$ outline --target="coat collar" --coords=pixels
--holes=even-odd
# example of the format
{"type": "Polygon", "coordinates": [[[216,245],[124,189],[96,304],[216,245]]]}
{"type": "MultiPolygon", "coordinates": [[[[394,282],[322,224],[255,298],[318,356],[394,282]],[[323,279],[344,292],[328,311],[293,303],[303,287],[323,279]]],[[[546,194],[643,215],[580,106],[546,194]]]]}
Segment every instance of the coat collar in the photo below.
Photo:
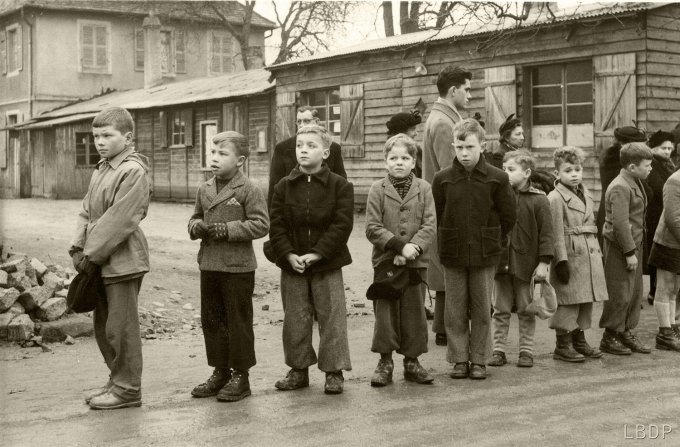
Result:
{"type": "Polygon", "coordinates": [[[451,119],[455,123],[462,121],[462,117],[460,113],[450,104],[446,101],[440,97],[434,102],[432,110],[437,110],[443,113],[451,119]]]}
{"type": "Polygon", "coordinates": [[[416,181],[416,177],[414,176],[411,186],[409,190],[402,200],[401,197],[394,187],[394,186],[389,179],[390,178],[386,176],[382,181],[382,185],[385,195],[390,197],[401,203],[405,203],[409,201],[413,198],[417,196],[420,190],[420,184],[416,181]]]}
{"type": "MultiPolygon", "coordinates": [[[[559,180],[555,180],[555,189],[563,198],[569,208],[578,211],[587,215],[592,212],[592,200],[586,200],[585,205],[583,202],[574,192],[571,188],[563,184],[559,180]]],[[[585,197],[590,198],[589,191],[581,184],[579,186],[585,197]]]]}
{"type": "MultiPolygon", "coordinates": [[[[484,176],[487,176],[488,168],[483,153],[480,153],[480,156],[478,162],[472,170],[472,175],[476,172],[480,173],[484,176]]],[[[452,165],[455,173],[458,174],[466,175],[467,171],[457,158],[454,158],[452,165]]]]}
{"type": "Polygon", "coordinates": [[[207,198],[210,203],[210,209],[221,203],[229,199],[235,195],[235,189],[242,187],[245,183],[245,177],[241,171],[239,170],[229,182],[223,187],[219,193],[217,194],[216,177],[213,177],[206,182],[207,187],[206,190],[206,194],[207,198]]]}
{"type": "MultiPolygon", "coordinates": [[[[311,174],[311,178],[320,182],[325,186],[327,185],[330,175],[330,171],[325,161],[322,165],[321,170],[316,173],[311,174]]],[[[299,170],[299,165],[297,165],[291,172],[288,177],[290,181],[295,182],[302,178],[305,178],[309,175],[299,170]]]]}
{"type": "Polygon", "coordinates": [[[638,179],[631,174],[623,167],[620,172],[620,176],[627,182],[633,191],[635,195],[642,198],[646,201],[646,196],[640,184],[638,179]]]}
{"type": "Polygon", "coordinates": [[[134,146],[130,146],[112,158],[102,158],[97,164],[98,170],[101,164],[107,163],[113,170],[117,169],[124,160],[131,154],[136,151],[135,150],[134,146]]]}
{"type": "Polygon", "coordinates": [[[529,180],[524,186],[517,191],[518,193],[523,194],[532,194],[545,195],[545,192],[541,190],[534,187],[533,186],[531,180],[529,180]]]}

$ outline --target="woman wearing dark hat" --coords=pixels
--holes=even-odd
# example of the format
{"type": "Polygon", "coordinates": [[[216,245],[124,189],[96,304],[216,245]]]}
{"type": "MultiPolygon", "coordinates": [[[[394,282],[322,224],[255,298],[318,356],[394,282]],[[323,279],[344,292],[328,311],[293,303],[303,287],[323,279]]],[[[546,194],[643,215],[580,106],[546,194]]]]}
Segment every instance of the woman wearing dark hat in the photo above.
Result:
{"type": "MultiPolygon", "coordinates": [[[[418,110],[414,110],[410,112],[401,112],[392,116],[386,124],[388,130],[386,136],[391,137],[400,133],[405,134],[414,140],[417,136],[417,125],[421,123],[422,119],[418,110]]],[[[414,173],[417,178],[422,178],[422,148],[418,145],[418,151],[414,173]]]]}
{"type": "Polygon", "coordinates": [[[627,126],[614,129],[614,133],[615,143],[602,152],[599,162],[600,183],[602,187],[599,208],[596,218],[596,223],[598,231],[598,240],[602,246],[602,230],[604,223],[605,214],[604,207],[606,190],[613,179],[619,175],[621,167],[619,156],[622,145],[634,142],[646,142],[647,138],[644,131],[632,126],[627,126]]]}
{"type": "Polygon", "coordinates": [[[525,140],[521,120],[515,117],[515,114],[511,114],[499,128],[499,146],[492,152],[485,152],[486,161],[496,167],[502,170],[503,161],[504,157],[507,152],[514,151],[522,148],[525,140]]]}
{"type": "MultiPolygon", "coordinates": [[[[676,168],[670,157],[675,145],[675,141],[674,136],[670,133],[659,130],[650,137],[648,146],[652,149],[653,154],[652,167],[652,171],[649,175],[646,181],[650,188],[651,193],[648,197],[648,201],[646,217],[646,223],[647,231],[646,235],[648,248],[652,246],[656,229],[663,210],[663,187],[669,177],[672,175],[676,168]]],[[[656,288],[656,268],[648,263],[646,258],[644,261],[645,273],[650,275],[650,290],[647,298],[650,305],[654,304],[654,299],[656,288]]]]}

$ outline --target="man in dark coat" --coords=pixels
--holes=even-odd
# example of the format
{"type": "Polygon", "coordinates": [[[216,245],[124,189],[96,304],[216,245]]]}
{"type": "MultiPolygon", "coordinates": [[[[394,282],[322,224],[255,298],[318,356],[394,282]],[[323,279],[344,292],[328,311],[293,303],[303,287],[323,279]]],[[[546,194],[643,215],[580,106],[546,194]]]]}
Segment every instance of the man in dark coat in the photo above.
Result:
{"type": "MultiPolygon", "coordinates": [[[[297,167],[296,150],[296,135],[276,144],[270,165],[268,196],[267,204],[271,211],[271,206],[274,188],[279,181],[290,174],[293,168],[297,167]]],[[[324,161],[330,171],[339,175],[346,179],[347,177],[344,167],[340,145],[332,141],[330,148],[330,156],[324,161]]],[[[297,127],[313,124],[319,124],[318,111],[310,106],[301,106],[297,112],[297,127]]]]}

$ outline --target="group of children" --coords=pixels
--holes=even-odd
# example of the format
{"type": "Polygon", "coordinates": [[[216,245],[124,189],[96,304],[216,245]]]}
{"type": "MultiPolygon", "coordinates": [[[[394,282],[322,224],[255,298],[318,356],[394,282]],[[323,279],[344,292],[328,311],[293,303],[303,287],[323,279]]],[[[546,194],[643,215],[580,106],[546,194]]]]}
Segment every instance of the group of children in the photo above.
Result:
{"type": "MultiPolygon", "coordinates": [[[[431,185],[414,175],[418,150],[415,141],[403,133],[388,138],[384,150],[387,176],[371,185],[366,207],[366,236],[371,243],[375,279],[393,287],[396,294],[373,295],[375,322],[371,351],[381,355],[370,384],[383,387],[393,381],[393,352],[403,355],[404,379],[421,384],[433,383],[432,375],[417,360],[428,348],[424,277],[430,257],[438,256],[445,270],[447,359],[452,365],[451,378],[485,379],[493,323],[493,353],[489,365],[500,366],[506,363],[508,327],[512,308],[516,306],[520,331],[518,366],[532,367],[535,316],[526,310],[532,299],[532,283],[548,280],[556,290],[558,307],[549,324],[557,333],[554,358],[576,363],[603,355],[586,342],[584,331],[590,328],[593,302],[606,301],[600,325],[606,330],[599,349],[616,355],[650,351],[630,332],[638,323],[642,293],[641,248],[646,200],[639,184],[649,173],[650,150],[643,144],[627,144],[621,151],[621,173],[606,192],[604,264],[596,233],[593,201],[582,183],[584,152],[568,146],[555,150],[555,189],[547,195],[532,186],[530,178],[536,162],[527,150],[506,152],[501,170],[484,161],[485,131],[476,120],[465,119],[454,127],[454,163],[436,174],[431,185]],[[430,251],[436,236],[439,252],[430,251]]],[[[264,254],[281,269],[281,296],[284,310],[283,345],[288,373],[274,385],[280,390],[293,390],[309,386],[308,368],[316,363],[325,376],[326,394],[343,393],[343,371],[351,371],[342,267],[353,262],[347,244],[353,227],[354,199],[352,183],[330,171],[323,161],[328,157],[332,138],[324,127],[312,124],[299,127],[296,140],[297,167],[275,185],[269,214],[265,195],[239,171],[249,154],[246,137],[231,131],[216,134],[208,165],[215,176],[200,186],[188,229],[191,238],[201,240],[198,256],[201,288],[201,316],[208,364],[215,369],[210,377],[191,391],[194,397],[216,396],[219,401],[238,401],[251,394],[247,372],[255,363],[252,298],[256,260],[251,241],[269,234],[264,254]],[[312,345],[313,320],[317,319],[320,335],[318,357],[312,345]]],[[[95,311],[95,333],[111,374],[106,385],[87,399],[96,410],[141,405],[141,347],[138,329],[120,326],[136,323],[137,295],[143,274],[148,270],[148,249],[138,224],[146,214],[150,193],[143,157],[131,148],[133,121],[124,108],[102,111],[93,122],[96,146],[103,158],[95,171],[79,219],[78,233],[72,245],[74,263],[82,273],[101,267],[108,301],[95,311]]],[[[663,230],[680,242],[677,232],[678,209],[668,211],[671,230],[663,230]]],[[[676,180],[667,193],[676,200],[680,193],[676,180]]]]}

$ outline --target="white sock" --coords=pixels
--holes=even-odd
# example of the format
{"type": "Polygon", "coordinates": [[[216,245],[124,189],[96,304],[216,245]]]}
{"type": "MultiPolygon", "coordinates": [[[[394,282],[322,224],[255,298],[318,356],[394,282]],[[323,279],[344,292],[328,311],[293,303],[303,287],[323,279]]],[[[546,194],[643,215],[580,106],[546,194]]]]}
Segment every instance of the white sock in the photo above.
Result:
{"type": "Polygon", "coordinates": [[[659,327],[671,327],[671,320],[670,315],[672,315],[670,311],[670,304],[667,302],[662,302],[657,298],[659,298],[658,293],[655,298],[654,304],[654,308],[656,312],[658,320],[659,327]]]}

